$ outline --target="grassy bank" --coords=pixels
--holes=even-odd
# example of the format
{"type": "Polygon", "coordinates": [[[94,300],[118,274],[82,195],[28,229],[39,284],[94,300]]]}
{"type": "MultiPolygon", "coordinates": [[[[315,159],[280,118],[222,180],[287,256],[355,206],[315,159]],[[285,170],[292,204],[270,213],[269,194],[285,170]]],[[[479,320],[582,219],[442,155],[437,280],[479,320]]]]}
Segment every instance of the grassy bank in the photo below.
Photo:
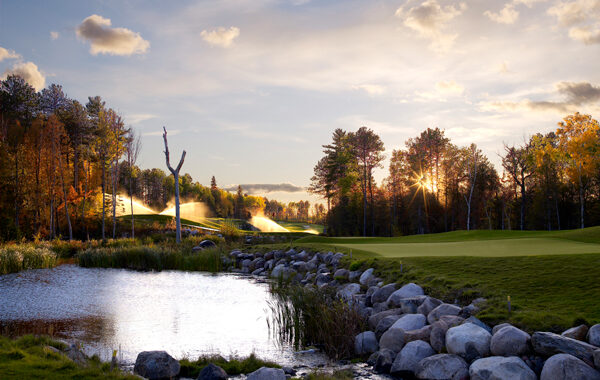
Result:
{"type": "Polygon", "coordinates": [[[192,378],[197,378],[201,370],[210,363],[214,364],[222,368],[229,376],[233,376],[243,374],[247,374],[255,371],[262,367],[280,368],[280,366],[275,363],[258,359],[255,354],[252,354],[245,358],[234,357],[227,359],[219,355],[213,356],[204,356],[200,357],[196,360],[183,359],[179,361],[181,367],[180,374],[181,377],[192,378]]]}
{"type": "Polygon", "coordinates": [[[465,303],[476,297],[482,296],[488,299],[488,305],[478,316],[490,323],[509,321],[528,330],[544,330],[561,331],[581,322],[600,323],[600,305],[597,301],[600,285],[597,279],[600,272],[600,226],[581,230],[548,232],[542,231],[460,231],[448,233],[390,238],[336,238],[310,237],[297,240],[294,245],[315,250],[336,250],[348,253],[352,250],[352,258],[345,262],[354,269],[375,267],[378,275],[388,282],[406,283],[412,281],[424,287],[427,293],[450,302],[460,301],[465,303]],[[511,296],[512,312],[508,313],[507,296],[511,296]]]}
{"type": "Polygon", "coordinates": [[[123,373],[118,370],[110,370],[110,363],[102,363],[96,358],[91,358],[85,366],[78,365],[56,350],[61,350],[65,348],[63,344],[46,337],[40,337],[26,336],[13,340],[0,336],[0,379],[7,379],[134,379],[138,378],[123,373]]]}
{"type": "Polygon", "coordinates": [[[22,270],[48,268],[54,267],[57,263],[57,254],[48,248],[46,247],[37,247],[32,244],[27,244],[25,245],[10,245],[0,248],[0,275],[10,273],[15,273],[22,270]]]}

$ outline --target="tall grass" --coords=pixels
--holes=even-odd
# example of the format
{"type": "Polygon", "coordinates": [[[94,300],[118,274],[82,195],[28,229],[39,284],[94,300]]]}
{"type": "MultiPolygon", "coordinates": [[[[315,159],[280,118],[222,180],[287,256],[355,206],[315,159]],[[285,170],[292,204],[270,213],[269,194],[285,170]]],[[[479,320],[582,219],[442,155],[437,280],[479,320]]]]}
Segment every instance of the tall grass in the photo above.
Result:
{"type": "Polygon", "coordinates": [[[179,361],[181,368],[179,376],[187,378],[197,378],[201,370],[210,363],[214,364],[222,368],[229,376],[233,376],[243,374],[247,374],[255,371],[262,367],[280,368],[280,366],[275,363],[259,359],[253,352],[252,354],[246,358],[234,357],[226,359],[219,355],[207,356],[200,356],[197,360],[193,361],[185,358],[179,361]]]}
{"type": "Polygon", "coordinates": [[[46,268],[50,268],[55,266],[57,262],[57,254],[45,247],[35,247],[31,245],[20,245],[18,246],[7,246],[0,249],[0,275],[10,273],[15,273],[22,270],[46,268]]]}
{"type": "Polygon", "coordinates": [[[354,337],[365,329],[365,322],[356,308],[339,299],[335,293],[335,289],[309,289],[294,285],[274,285],[271,290],[275,296],[275,301],[269,304],[273,317],[268,321],[270,329],[275,333],[281,343],[288,344],[293,344],[296,349],[311,346],[318,346],[329,356],[335,359],[348,358],[353,356],[354,350],[354,337]]]}

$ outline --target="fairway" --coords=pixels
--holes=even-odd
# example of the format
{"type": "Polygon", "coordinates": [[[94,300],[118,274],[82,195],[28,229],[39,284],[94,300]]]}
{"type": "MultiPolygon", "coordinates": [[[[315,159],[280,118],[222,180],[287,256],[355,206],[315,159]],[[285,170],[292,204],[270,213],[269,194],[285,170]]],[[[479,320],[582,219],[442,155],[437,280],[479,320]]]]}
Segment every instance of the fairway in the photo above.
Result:
{"type": "Polygon", "coordinates": [[[454,256],[508,257],[513,256],[548,255],[577,254],[586,253],[600,253],[600,244],[592,243],[587,243],[569,240],[553,238],[518,238],[516,239],[482,240],[478,241],[446,242],[422,243],[384,243],[340,244],[335,246],[371,252],[386,257],[392,257],[396,258],[405,257],[454,256]]]}

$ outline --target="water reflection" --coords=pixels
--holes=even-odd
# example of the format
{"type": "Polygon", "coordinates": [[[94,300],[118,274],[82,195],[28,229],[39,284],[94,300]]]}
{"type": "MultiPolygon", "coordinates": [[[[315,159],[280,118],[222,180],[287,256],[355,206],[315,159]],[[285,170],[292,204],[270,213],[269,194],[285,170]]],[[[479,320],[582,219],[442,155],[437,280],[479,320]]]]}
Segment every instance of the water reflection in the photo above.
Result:
{"type": "Polygon", "coordinates": [[[274,339],[270,337],[266,321],[270,314],[268,303],[271,297],[266,284],[228,274],[216,275],[170,271],[155,273],[145,273],[112,269],[89,269],[71,265],[64,265],[53,269],[36,270],[0,276],[0,330],[3,335],[21,335],[25,333],[44,333],[64,338],[75,338],[83,341],[86,351],[108,359],[112,349],[119,349],[125,361],[131,363],[140,351],[162,349],[178,358],[187,357],[193,358],[206,353],[228,356],[234,354],[243,356],[254,352],[261,357],[284,363],[298,362],[290,347],[277,347],[274,339]]]}

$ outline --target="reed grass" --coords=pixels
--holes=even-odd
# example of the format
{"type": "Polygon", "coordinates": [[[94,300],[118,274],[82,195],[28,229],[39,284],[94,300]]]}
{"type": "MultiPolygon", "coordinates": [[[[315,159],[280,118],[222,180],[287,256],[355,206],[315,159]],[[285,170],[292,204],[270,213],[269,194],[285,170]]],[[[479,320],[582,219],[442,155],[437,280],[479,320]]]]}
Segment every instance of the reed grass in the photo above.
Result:
{"type": "Polygon", "coordinates": [[[227,359],[219,355],[200,356],[197,360],[192,361],[185,358],[179,361],[181,367],[179,376],[186,378],[197,378],[202,369],[206,366],[211,363],[220,367],[230,376],[234,376],[242,374],[247,374],[255,371],[262,367],[281,368],[278,364],[260,359],[253,353],[248,356],[249,357],[242,358],[234,356],[227,359]]]}
{"type": "Polygon", "coordinates": [[[30,244],[20,245],[8,246],[0,248],[0,275],[5,274],[18,272],[22,270],[48,268],[53,268],[57,263],[57,254],[45,247],[36,247],[30,244]]]}

